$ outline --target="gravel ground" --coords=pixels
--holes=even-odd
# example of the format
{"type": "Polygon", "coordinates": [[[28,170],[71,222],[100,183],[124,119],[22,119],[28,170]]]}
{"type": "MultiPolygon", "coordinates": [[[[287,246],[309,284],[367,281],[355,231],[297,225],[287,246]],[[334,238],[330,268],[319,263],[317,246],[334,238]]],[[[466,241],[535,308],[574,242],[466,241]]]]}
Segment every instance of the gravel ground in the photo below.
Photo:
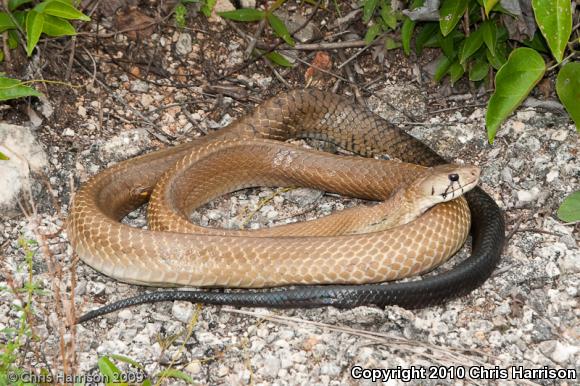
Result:
{"type": "MultiPolygon", "coordinates": [[[[107,83],[132,106],[159,124],[155,136],[131,122],[137,116],[126,107],[104,107],[93,89],[64,108],[73,119],[67,126],[45,127],[38,136],[48,155],[53,194],[62,211],[55,212],[50,198],[39,203],[37,217],[4,219],[0,223],[0,240],[4,258],[0,286],[19,288],[29,279],[24,250],[17,239],[39,239],[41,247],[32,262],[33,279],[47,293],[34,296],[33,332],[39,339],[22,348],[23,368],[51,367],[55,370],[74,360],[60,356],[59,352],[75,353],[79,373],[96,374],[98,358],[115,353],[134,359],[150,377],[171,366],[190,375],[195,383],[208,385],[265,384],[315,385],[374,384],[370,379],[356,379],[366,369],[383,369],[384,384],[394,385],[410,379],[410,384],[433,385],[444,383],[510,384],[554,384],[546,373],[533,377],[526,370],[570,369],[558,375],[576,376],[576,380],[557,379],[556,384],[577,384],[580,371],[580,261],[579,236],[573,225],[563,225],[554,214],[565,196],[580,188],[579,138],[566,115],[530,108],[521,108],[503,126],[493,146],[487,144],[484,126],[485,110],[469,100],[456,103],[456,108],[428,114],[438,96],[395,76],[382,83],[367,101],[370,109],[397,123],[449,159],[482,166],[482,185],[505,212],[510,237],[497,271],[484,285],[471,294],[438,307],[410,311],[397,307],[377,308],[294,310],[239,309],[194,305],[182,302],[137,306],[70,329],[64,325],[75,307],[77,315],[106,303],[141,293],[146,289],[119,283],[74,260],[64,232],[58,233],[68,208],[71,176],[81,182],[111,164],[159,147],[162,136],[182,138],[226,125],[254,104],[248,102],[242,107],[229,97],[219,99],[220,112],[194,102],[186,115],[179,106],[157,111],[159,106],[188,100],[188,95],[202,95],[201,86],[186,90],[155,87],[123,75],[107,83]],[[125,124],[102,122],[102,115],[125,118],[125,124]],[[408,116],[428,116],[424,122],[408,124],[408,116]],[[74,307],[67,302],[74,287],[74,307]],[[70,266],[77,275],[71,285],[70,266]],[[58,133],[58,143],[46,138],[58,133]],[[56,231],[56,237],[38,237],[56,231]]],[[[231,194],[199,209],[191,218],[203,225],[254,228],[314,218],[361,202],[310,190],[256,189],[231,194]]],[[[17,327],[24,299],[3,291],[0,307],[0,328],[17,327]]],[[[274,80],[258,74],[239,78],[266,95],[274,80]]],[[[194,60],[197,46],[187,48],[188,40],[174,35],[173,41],[194,60]]],[[[145,226],[143,211],[135,211],[125,221],[134,226],[145,226]]],[[[232,40],[225,51],[241,54],[244,48],[232,40]]],[[[165,384],[180,384],[180,380],[172,379],[165,384]]],[[[119,361],[121,369],[134,370],[119,361]]]]}

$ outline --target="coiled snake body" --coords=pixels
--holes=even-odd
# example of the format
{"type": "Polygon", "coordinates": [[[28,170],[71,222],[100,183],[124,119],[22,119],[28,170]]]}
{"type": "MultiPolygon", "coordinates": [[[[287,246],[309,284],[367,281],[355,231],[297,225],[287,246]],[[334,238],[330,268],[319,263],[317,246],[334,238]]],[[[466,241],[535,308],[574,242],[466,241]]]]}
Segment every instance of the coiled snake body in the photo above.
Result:
{"type": "Polygon", "coordinates": [[[384,166],[383,162],[353,157],[319,156],[312,152],[302,153],[288,145],[270,143],[293,138],[309,138],[331,142],[344,149],[366,157],[386,153],[403,161],[428,166],[444,163],[443,159],[421,142],[388,124],[385,120],[337,95],[314,90],[290,92],[270,99],[248,115],[228,127],[189,143],[122,162],[93,177],[76,195],[68,220],[68,233],[73,246],[83,261],[111,277],[132,283],[166,286],[178,285],[258,288],[295,284],[308,284],[291,289],[234,292],[194,291],[161,291],[123,300],[84,315],[81,322],[129,305],[166,300],[187,300],[201,303],[283,308],[333,306],[347,308],[363,305],[420,307],[438,303],[469,292],[478,286],[489,276],[499,260],[504,238],[504,225],[501,210],[483,190],[476,188],[465,195],[471,213],[472,255],[448,272],[420,280],[384,285],[376,283],[420,273],[443,261],[460,247],[468,225],[469,214],[463,198],[440,204],[415,221],[387,231],[329,237],[334,231],[314,237],[287,236],[273,239],[268,232],[252,236],[242,233],[195,228],[196,234],[177,233],[190,226],[183,218],[187,212],[219,194],[246,186],[265,185],[305,185],[362,198],[377,200],[389,197],[394,186],[418,175],[423,167],[402,163],[395,168],[384,166]],[[150,207],[162,217],[168,216],[158,204],[165,196],[175,214],[169,223],[157,224],[155,217],[149,221],[153,228],[171,230],[167,232],[136,229],[120,224],[119,219],[147,201],[157,182],[150,207]],[[224,163],[201,175],[187,165],[203,162],[222,152],[224,163]],[[254,157],[258,153],[271,151],[271,157],[254,157]],[[281,167],[282,172],[271,172],[275,167],[281,167]],[[254,172],[259,168],[265,169],[259,175],[254,172]]]}

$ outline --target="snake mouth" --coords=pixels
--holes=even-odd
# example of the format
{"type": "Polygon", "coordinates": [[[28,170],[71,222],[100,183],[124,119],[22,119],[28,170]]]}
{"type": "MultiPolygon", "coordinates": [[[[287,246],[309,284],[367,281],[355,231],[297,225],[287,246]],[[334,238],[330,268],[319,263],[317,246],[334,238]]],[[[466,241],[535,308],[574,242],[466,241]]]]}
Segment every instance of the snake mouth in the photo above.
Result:
{"type": "Polygon", "coordinates": [[[463,194],[472,189],[477,185],[479,181],[478,179],[473,179],[475,180],[470,181],[464,185],[461,185],[458,181],[455,187],[456,182],[451,182],[445,191],[441,195],[443,199],[447,199],[448,196],[451,195],[451,199],[456,197],[456,192],[461,192],[457,196],[458,197],[463,194]]]}

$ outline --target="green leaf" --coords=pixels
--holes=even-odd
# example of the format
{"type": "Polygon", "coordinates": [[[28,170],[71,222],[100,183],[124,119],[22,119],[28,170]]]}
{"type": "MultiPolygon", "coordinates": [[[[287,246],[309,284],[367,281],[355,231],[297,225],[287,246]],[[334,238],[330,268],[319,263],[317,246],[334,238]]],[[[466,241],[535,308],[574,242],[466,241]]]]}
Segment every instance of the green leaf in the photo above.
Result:
{"type": "Polygon", "coordinates": [[[455,36],[452,35],[454,34],[450,34],[446,36],[445,37],[441,35],[439,37],[439,45],[447,58],[452,59],[457,56],[457,51],[455,45],[455,36]]]}
{"type": "Polygon", "coordinates": [[[489,71],[490,65],[484,60],[479,59],[475,61],[469,72],[469,80],[475,82],[480,81],[485,78],[489,71]]]}
{"type": "Polygon", "coordinates": [[[10,29],[15,29],[16,25],[13,21],[11,17],[5,12],[0,12],[0,33],[10,29]]]}
{"type": "Polygon", "coordinates": [[[69,3],[55,0],[51,1],[49,0],[41,3],[34,7],[34,10],[39,13],[42,13],[66,19],[80,20],[85,21],[90,21],[90,18],[82,13],[69,3]]]}
{"type": "Polygon", "coordinates": [[[420,55],[424,47],[431,47],[435,44],[438,44],[439,37],[441,33],[439,30],[439,24],[434,22],[432,23],[426,23],[422,29],[420,30],[415,39],[415,44],[417,55],[420,55]]]}
{"type": "Polygon", "coordinates": [[[388,3],[383,3],[380,14],[382,19],[387,26],[393,30],[395,30],[397,26],[397,18],[391,7],[388,3]]]}
{"type": "Polygon", "coordinates": [[[452,63],[446,56],[442,55],[438,61],[435,71],[434,76],[434,81],[439,82],[448,71],[452,63]]]}
{"type": "Polygon", "coordinates": [[[467,7],[467,0],[444,0],[441,6],[440,11],[440,27],[441,33],[445,36],[449,34],[455,27],[463,15],[467,7]]]}
{"type": "Polygon", "coordinates": [[[486,16],[488,16],[490,12],[499,1],[500,0],[483,0],[484,6],[484,8],[486,16]]]}
{"type": "Polygon", "coordinates": [[[42,32],[44,21],[44,14],[39,13],[31,9],[28,13],[26,21],[27,45],[27,55],[31,56],[33,51],[39,40],[40,36],[42,32]]]}
{"type": "Polygon", "coordinates": [[[218,15],[224,18],[236,21],[250,22],[263,20],[265,16],[265,12],[260,10],[247,8],[248,9],[238,9],[233,11],[219,12],[218,11],[218,15]]]}
{"type": "Polygon", "coordinates": [[[566,197],[558,209],[557,214],[560,220],[567,222],[573,222],[580,221],[580,191],[576,191],[566,197]]]}
{"type": "Polygon", "coordinates": [[[386,36],[384,45],[386,50],[390,50],[395,49],[401,47],[401,44],[395,40],[388,36],[386,36]]]}
{"type": "Polygon", "coordinates": [[[182,2],[178,3],[176,7],[174,9],[174,14],[176,25],[180,28],[184,28],[186,25],[186,21],[187,9],[182,0],[182,2]]]}
{"type": "Polygon", "coordinates": [[[4,154],[5,153],[0,152],[0,160],[10,160],[10,158],[4,154]]]}
{"type": "Polygon", "coordinates": [[[470,35],[465,39],[463,46],[459,55],[460,63],[464,64],[468,58],[472,56],[483,44],[482,31],[481,29],[477,29],[470,35]]]}
{"type": "Polygon", "coordinates": [[[363,10],[363,21],[365,24],[369,22],[374,13],[375,10],[378,3],[378,0],[366,0],[364,1],[363,10]]]}
{"type": "Polygon", "coordinates": [[[495,49],[497,42],[497,26],[493,21],[487,20],[480,26],[481,31],[483,40],[488,49],[493,56],[496,56],[495,49]]]}
{"type": "Polygon", "coordinates": [[[495,56],[491,55],[490,51],[486,49],[486,56],[488,61],[492,66],[494,69],[498,70],[504,65],[507,60],[506,56],[505,58],[506,44],[504,43],[499,43],[496,48],[496,54],[495,56]]]}
{"type": "Polygon", "coordinates": [[[121,378],[121,370],[118,369],[107,356],[99,358],[97,364],[101,374],[105,376],[109,382],[110,385],[112,381],[117,386],[127,385],[127,383],[117,383],[121,378]]]}
{"type": "Polygon", "coordinates": [[[187,374],[181,371],[174,369],[168,368],[170,369],[166,369],[159,372],[159,377],[162,378],[174,378],[182,380],[190,384],[194,384],[194,382],[192,378],[187,374]]]}
{"type": "Polygon", "coordinates": [[[568,112],[575,123],[577,131],[580,132],[580,62],[569,62],[561,68],[558,74],[556,84],[556,90],[559,97],[568,112]]]}
{"type": "Polygon", "coordinates": [[[14,17],[14,18],[21,28],[25,29],[26,19],[29,12],[20,11],[16,11],[12,14],[14,17]]]}
{"type": "Polygon", "coordinates": [[[109,357],[116,360],[129,364],[136,368],[140,369],[144,369],[144,366],[142,365],[138,362],[126,356],[118,354],[110,354],[109,357]]]}
{"type": "Polygon", "coordinates": [[[11,11],[13,11],[23,5],[32,2],[32,0],[9,0],[8,5],[8,9],[11,11]]]}
{"type": "Polygon", "coordinates": [[[489,142],[493,143],[496,132],[501,123],[520,105],[534,87],[544,75],[546,68],[544,61],[540,55],[532,49],[523,47],[512,51],[506,63],[501,68],[496,75],[495,80],[496,88],[494,93],[489,100],[486,116],[486,124],[489,142]]]}
{"type": "Polygon", "coordinates": [[[451,80],[452,85],[464,75],[465,70],[461,64],[459,62],[455,61],[449,68],[449,72],[451,80]]]}
{"type": "Polygon", "coordinates": [[[270,25],[276,34],[278,36],[282,38],[288,45],[293,46],[296,44],[289,32],[283,21],[278,17],[272,13],[268,13],[267,18],[270,25]]]}
{"type": "Polygon", "coordinates": [[[545,41],[542,36],[537,30],[536,32],[531,40],[526,40],[522,41],[522,44],[526,46],[534,49],[537,51],[544,53],[549,53],[549,50],[547,46],[545,41]]]}
{"type": "Polygon", "coordinates": [[[207,17],[210,17],[213,9],[214,8],[216,3],[217,3],[217,0],[206,0],[201,8],[201,12],[207,17]]]}
{"type": "Polygon", "coordinates": [[[287,60],[283,55],[277,52],[271,52],[267,54],[266,53],[265,57],[272,62],[278,65],[285,67],[293,67],[292,63],[287,60]]]}
{"type": "Polygon", "coordinates": [[[58,36],[65,36],[76,35],[76,32],[73,26],[67,20],[57,17],[49,15],[45,15],[44,17],[43,32],[49,36],[57,37],[58,36]]]}
{"type": "Polygon", "coordinates": [[[401,30],[401,37],[403,50],[406,56],[410,56],[410,47],[412,35],[416,24],[416,22],[412,21],[410,18],[406,17],[402,25],[401,30]]]}
{"type": "Polygon", "coordinates": [[[547,42],[554,57],[559,64],[562,61],[565,49],[571,34],[572,29],[571,0],[532,0],[532,7],[534,11],[536,22],[539,28],[547,42]]]}
{"type": "Polygon", "coordinates": [[[368,44],[372,43],[381,32],[382,30],[381,26],[378,24],[374,24],[370,27],[369,27],[365,35],[364,40],[364,41],[368,44]]]}
{"type": "Polygon", "coordinates": [[[8,33],[8,47],[11,49],[15,49],[18,45],[18,35],[16,31],[17,30],[9,30],[8,33]]]}

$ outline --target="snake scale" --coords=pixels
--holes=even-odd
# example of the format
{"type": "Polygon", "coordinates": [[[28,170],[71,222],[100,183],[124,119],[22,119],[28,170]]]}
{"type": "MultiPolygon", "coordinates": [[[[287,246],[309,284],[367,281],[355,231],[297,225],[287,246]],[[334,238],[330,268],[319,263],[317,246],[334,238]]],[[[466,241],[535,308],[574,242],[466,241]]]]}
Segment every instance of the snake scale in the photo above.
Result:
{"type": "MultiPolygon", "coordinates": [[[[255,111],[225,128],[188,143],[121,162],[93,177],[76,194],[70,213],[67,229],[72,245],[83,261],[113,278],[132,283],[164,286],[187,285],[191,286],[260,288],[296,284],[304,285],[290,288],[228,292],[214,291],[159,291],[116,302],[85,314],[77,322],[82,322],[118,309],[142,303],[172,300],[183,300],[209,304],[257,307],[306,308],[329,306],[349,308],[365,305],[397,305],[408,308],[417,308],[444,302],[448,299],[469,293],[487,279],[499,261],[505,237],[503,215],[494,200],[477,186],[460,199],[440,204],[415,221],[387,231],[358,235],[272,238],[268,235],[250,237],[217,231],[213,234],[185,234],[129,228],[118,221],[147,201],[159,180],[171,179],[164,189],[175,194],[177,184],[213,190],[197,200],[189,200],[187,193],[172,208],[184,213],[221,193],[261,182],[267,185],[302,183],[322,189],[374,200],[385,199],[391,192],[384,188],[385,182],[401,184],[424,168],[447,162],[420,141],[391,125],[386,120],[338,95],[312,89],[291,91],[272,98],[257,107],[255,111]],[[360,156],[370,157],[387,153],[391,157],[401,160],[402,171],[385,170],[380,161],[351,157],[328,156],[346,159],[348,173],[342,174],[340,162],[321,161],[310,166],[292,158],[294,153],[281,142],[269,162],[298,165],[302,170],[299,177],[269,173],[266,179],[247,181],[237,180],[239,172],[214,173],[215,179],[229,182],[227,189],[205,184],[202,178],[189,170],[187,164],[200,159],[205,150],[226,144],[225,159],[244,146],[288,139],[314,139],[328,142],[360,156]],[[386,284],[377,283],[423,272],[455,252],[460,247],[445,239],[457,233],[468,206],[471,217],[472,255],[449,271],[419,280],[386,284]],[[320,181],[316,174],[329,164],[333,170],[325,171],[336,178],[320,181]],[[431,247],[420,240],[431,234],[439,244],[431,247]],[[171,177],[170,169],[175,169],[183,178],[171,177]],[[410,259],[410,263],[402,263],[401,254],[410,259]],[[358,179],[348,180],[354,172],[358,179]]],[[[245,171],[257,169],[250,151],[245,171]]]]}

